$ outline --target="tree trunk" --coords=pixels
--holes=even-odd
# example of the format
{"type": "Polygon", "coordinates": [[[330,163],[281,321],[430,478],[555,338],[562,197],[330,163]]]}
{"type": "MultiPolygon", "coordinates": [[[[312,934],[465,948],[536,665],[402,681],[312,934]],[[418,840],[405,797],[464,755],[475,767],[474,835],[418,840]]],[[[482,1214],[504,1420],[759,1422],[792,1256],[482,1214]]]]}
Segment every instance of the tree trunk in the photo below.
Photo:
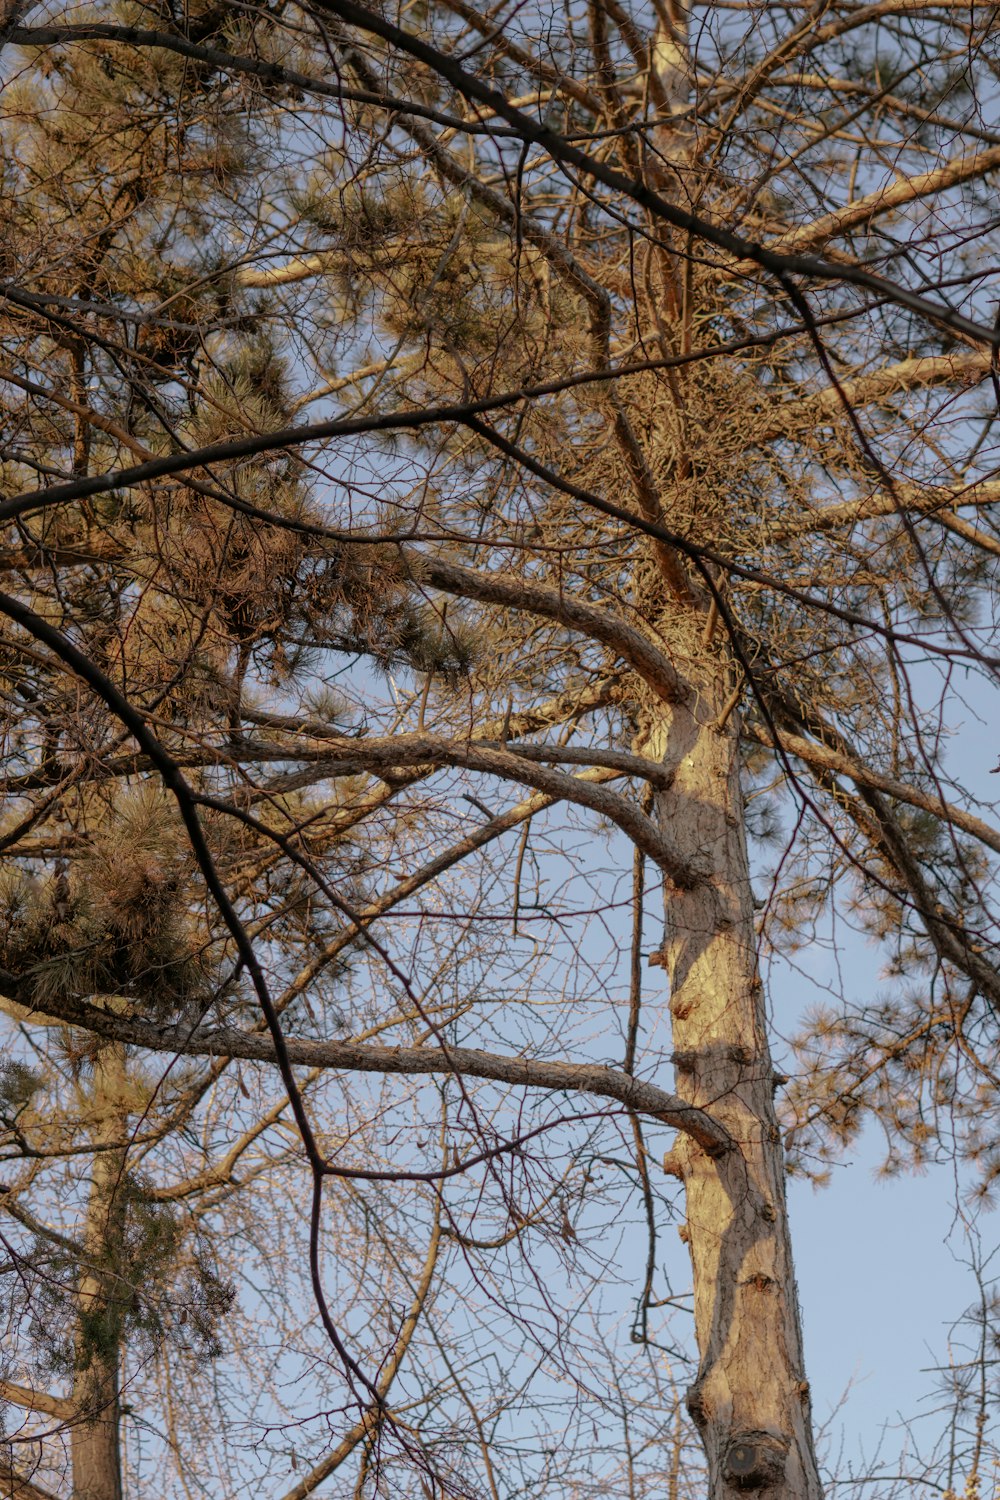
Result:
{"type": "Polygon", "coordinates": [[[72,1399],[78,1414],[71,1437],[73,1500],[123,1500],[119,1436],[120,1414],[119,1372],[124,1306],[120,1274],[123,1248],[125,1151],[100,1148],[122,1140],[126,1125],[124,1049],[116,1044],[104,1044],[95,1062],[93,1086],[94,1123],[92,1140],[95,1147],[84,1236],[84,1261],[78,1286],[77,1303],[76,1359],[72,1399]]]}
{"type": "Polygon", "coordinates": [[[119,1443],[120,1407],[117,1360],[104,1360],[92,1355],[86,1371],[78,1371],[74,1387],[74,1397],[81,1414],[72,1434],[73,1500],[121,1500],[122,1488],[119,1443]]]}
{"type": "Polygon", "coordinates": [[[759,976],[740,777],[738,715],[724,710],[731,691],[726,663],[716,656],[691,704],[675,707],[655,730],[650,749],[676,770],[674,785],[657,798],[657,817],[680,853],[705,876],[693,889],[666,891],[664,942],[660,958],[669,980],[678,1095],[710,1112],[726,1126],[739,1148],[714,1161],[687,1137],[679,1137],[665,1165],[685,1183],[688,1242],[692,1260],[699,1372],[686,1401],[702,1437],[708,1459],[711,1500],[764,1491],[771,1500],[819,1500],[821,1491],[812,1444],[810,1411],[785,1201],[783,1151],[773,1103],[774,1079],[767,1037],[765,1001],[759,976]]]}
{"type": "MultiPolygon", "coordinates": [[[[815,1459],[785,1197],[783,1148],[773,1102],[775,1083],[768,1042],[766,1008],[758,966],[739,757],[739,716],[733,697],[735,682],[726,653],[711,642],[710,616],[675,623],[678,658],[689,657],[691,701],[664,711],[663,723],[654,724],[649,751],[676,771],[672,788],[657,795],[657,816],[679,855],[704,877],[690,889],[667,888],[662,963],[668,974],[677,1095],[707,1110],[725,1126],[739,1148],[713,1160],[687,1136],[679,1138],[664,1165],[685,1183],[688,1242],[692,1261],[699,1372],[686,1400],[708,1456],[710,1500],[763,1492],[772,1500],[819,1500],[822,1494],[815,1459]],[[700,650],[688,643],[706,630],[700,650]]],[[[667,194],[689,200],[697,182],[698,148],[694,124],[688,0],[668,0],[660,15],[652,62],[664,95],[665,116],[655,136],[661,160],[675,166],[676,180],[662,185],[667,194]]],[[[674,305],[683,309],[686,299],[678,287],[674,305]]]]}

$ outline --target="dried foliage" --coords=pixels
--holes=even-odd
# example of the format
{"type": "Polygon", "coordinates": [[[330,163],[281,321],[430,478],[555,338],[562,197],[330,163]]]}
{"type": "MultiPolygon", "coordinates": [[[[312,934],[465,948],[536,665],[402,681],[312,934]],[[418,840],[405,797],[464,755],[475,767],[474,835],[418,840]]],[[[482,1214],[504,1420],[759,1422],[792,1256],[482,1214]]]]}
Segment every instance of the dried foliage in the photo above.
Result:
{"type": "MultiPolygon", "coordinates": [[[[953,1159],[974,1244],[998,1183],[1000,957],[989,757],[971,740],[995,715],[999,367],[994,320],[1000,142],[996,6],[637,4],[376,6],[117,3],[95,8],[0,6],[5,150],[0,168],[0,736],[0,975],[6,1054],[0,1073],[6,1425],[0,1488],[84,1500],[140,1495],[694,1497],[820,1495],[780,1181],[786,1170],[817,1180],[872,1126],[883,1135],[886,1174],[953,1159]],[[740,1253],[706,1197],[738,1171],[757,1226],[740,1253]],[[760,975],[814,978],[796,1013],[771,1015],[760,975]],[[776,1341],[760,1294],[783,1309],[781,1349],[762,1362],[731,1350],[776,1341]]],[[[991,1494],[996,1306],[980,1243],[975,1337],[954,1367],[943,1444],[838,1476],[849,1492],[991,1494]]]]}

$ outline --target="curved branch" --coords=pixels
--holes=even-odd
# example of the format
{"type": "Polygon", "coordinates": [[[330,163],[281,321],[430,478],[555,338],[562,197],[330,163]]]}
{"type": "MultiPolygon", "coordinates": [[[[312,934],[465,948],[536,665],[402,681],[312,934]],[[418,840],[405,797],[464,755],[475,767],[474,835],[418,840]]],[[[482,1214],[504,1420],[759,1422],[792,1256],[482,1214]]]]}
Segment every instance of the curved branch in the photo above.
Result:
{"type": "Polygon", "coordinates": [[[749,262],[779,279],[798,276],[824,282],[853,284],[993,348],[1000,338],[998,334],[949,308],[854,264],[778,250],[748,239],[659,195],[640,180],[633,179],[588,155],[544,122],[514,107],[502,94],[465,70],[453,57],[353,0],[313,0],[314,8],[380,38],[423,63],[473,103],[484,105],[514,128],[526,145],[538,145],[557,163],[632,200],[654,217],[693,235],[741,261],[749,262]]]}
{"type": "MultiPolygon", "coordinates": [[[[702,882],[703,876],[679,855],[650,818],[626,799],[607,789],[536,763],[554,758],[600,763],[620,774],[641,775],[656,785],[668,786],[673,778],[665,768],[623,752],[590,752],[581,747],[559,749],[540,746],[521,746],[514,750],[495,748],[476,741],[463,742],[428,734],[411,734],[377,740],[345,740],[340,756],[333,757],[325,746],[322,760],[307,773],[311,781],[323,774],[354,775],[366,770],[391,778],[394,770],[435,762],[469,769],[528,785],[551,797],[585,806],[614,822],[681,889],[691,889],[702,882]]],[[[302,776],[294,773],[275,782],[273,789],[290,790],[302,784],[302,776]]]]}
{"type": "Polygon", "coordinates": [[[510,574],[486,573],[443,559],[405,548],[403,555],[411,578],[416,582],[424,582],[445,593],[503,607],[524,611],[553,620],[609,646],[667,702],[683,702],[689,691],[668,658],[643,634],[608,612],[582,602],[561,591],[518,579],[510,574]]]}
{"type": "MultiPolygon", "coordinates": [[[[290,1066],[409,1076],[449,1074],[550,1091],[582,1092],[612,1101],[684,1132],[713,1157],[736,1147],[727,1130],[704,1110],[688,1104],[655,1085],[600,1063],[573,1063],[503,1055],[466,1047],[393,1047],[343,1041],[299,1039],[282,1034],[282,1055],[290,1066]]],[[[61,997],[52,1007],[64,1022],[105,1037],[153,1051],[192,1056],[227,1058],[274,1063],[279,1059],[273,1038],[230,1027],[192,1030],[190,1025],[156,1026],[138,1017],[113,1014],[82,1001],[61,997]]],[[[0,974],[0,984],[18,986],[14,976],[0,974]]]]}
{"type": "MultiPolygon", "coordinates": [[[[780,734],[780,748],[812,768],[849,777],[858,787],[863,786],[920,809],[968,833],[1000,854],[1000,832],[982,819],[943,799],[922,791],[897,778],[878,772],[861,761],[828,746],[782,730],[780,734]]],[[[765,726],[744,721],[744,732],[760,744],[776,749],[774,737],[765,726]]]]}

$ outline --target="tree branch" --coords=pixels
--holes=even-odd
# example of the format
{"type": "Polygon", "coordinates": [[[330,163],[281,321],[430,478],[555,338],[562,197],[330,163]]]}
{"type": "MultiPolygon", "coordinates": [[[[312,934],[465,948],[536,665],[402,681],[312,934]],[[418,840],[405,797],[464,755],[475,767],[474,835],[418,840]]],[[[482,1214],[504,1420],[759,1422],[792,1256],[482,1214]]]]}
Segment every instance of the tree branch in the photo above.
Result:
{"type": "MultiPolygon", "coordinates": [[[[889,775],[877,771],[861,761],[821,743],[781,730],[779,734],[780,748],[812,768],[847,776],[859,786],[863,786],[920,809],[968,833],[1000,854],[1000,831],[968,811],[889,775]]],[[[775,739],[769,729],[761,724],[745,721],[742,729],[746,735],[763,745],[775,748],[775,739]]]]}
{"type": "MultiPolygon", "coordinates": [[[[615,1102],[684,1132],[711,1155],[718,1155],[734,1146],[728,1132],[706,1112],[653,1085],[600,1063],[575,1063],[499,1055],[484,1050],[462,1047],[392,1047],[342,1041],[299,1039],[283,1036],[283,1051],[290,1066],[409,1076],[449,1074],[550,1091],[583,1092],[615,1102]]],[[[277,1059],[273,1038],[228,1027],[194,1030],[184,1024],[158,1027],[138,1017],[118,1015],[79,1000],[60,997],[50,1008],[65,1022],[111,1039],[148,1050],[189,1056],[218,1057],[275,1063],[277,1059]]],[[[0,974],[0,984],[14,987],[16,1000],[19,986],[15,976],[0,974]]]]}
{"type": "Polygon", "coordinates": [[[797,518],[776,525],[769,531],[769,541],[784,542],[809,534],[831,531],[853,526],[864,521],[899,514],[904,510],[911,515],[933,515],[938,512],[945,513],[955,506],[973,506],[980,508],[1000,502],[1000,480],[990,480],[959,487],[926,487],[900,483],[891,491],[884,489],[850,500],[820,507],[797,518]]]}
{"type": "Polygon", "coordinates": [[[579,601],[566,593],[502,573],[486,573],[406,548],[403,555],[412,579],[428,583],[440,591],[481,602],[524,611],[554,620],[610,647],[667,702],[683,702],[689,693],[686,686],[668,658],[644,635],[609,612],[579,601]]]}
{"type": "Polygon", "coordinates": [[[796,276],[843,285],[852,284],[905,307],[990,347],[1000,344],[1000,335],[949,308],[859,266],[781,250],[750,240],[659,195],[640,180],[633,179],[590,156],[544,122],[515,108],[505,96],[468,72],[451,56],[353,0],[313,0],[314,9],[334,16],[400,49],[424,64],[472,102],[482,104],[513,127],[524,143],[541,147],[555,161],[629,199],[657,218],[775,276],[779,280],[796,276]]]}
{"type": "Polygon", "coordinates": [[[832,387],[782,405],[780,416],[763,434],[755,434],[755,443],[782,435],[789,430],[792,423],[813,426],[825,419],[842,415],[845,403],[857,408],[871,405],[920,388],[928,388],[944,384],[955,384],[964,388],[974,386],[989,377],[991,365],[990,351],[984,349],[910,358],[842,381],[837,389],[832,387]]]}
{"type": "Polygon", "coordinates": [[[563,751],[542,746],[520,746],[510,751],[471,741],[464,744],[441,736],[413,734],[378,740],[345,740],[341,756],[333,757],[325,746],[320,762],[305,773],[291,773],[272,783],[271,790],[290,791],[327,774],[354,775],[366,770],[390,777],[394,769],[422,766],[429,762],[466,768],[528,785],[556,800],[565,800],[589,808],[616,824],[680,889],[691,889],[701,883],[703,877],[690,863],[682,860],[654,822],[633,803],[609,790],[535,762],[555,758],[602,764],[622,775],[642,775],[654,785],[667,786],[673,781],[668,769],[620,751],[589,752],[585,747],[568,747],[563,751]]]}
{"type": "Polygon", "coordinates": [[[7,1460],[0,1458],[0,1500],[57,1500],[53,1494],[21,1476],[7,1460]]]}
{"type": "Polygon", "coordinates": [[[67,1399],[54,1396],[46,1392],[25,1387],[7,1379],[0,1379],[0,1400],[6,1401],[31,1411],[40,1412],[66,1422],[76,1418],[79,1414],[73,1403],[67,1399]]]}
{"type": "Polygon", "coordinates": [[[965,154],[926,173],[899,176],[895,182],[865,195],[809,224],[801,226],[769,242],[769,250],[788,253],[812,250],[884,214],[927,196],[938,194],[1000,167],[1000,147],[992,147],[987,150],[965,154]]]}

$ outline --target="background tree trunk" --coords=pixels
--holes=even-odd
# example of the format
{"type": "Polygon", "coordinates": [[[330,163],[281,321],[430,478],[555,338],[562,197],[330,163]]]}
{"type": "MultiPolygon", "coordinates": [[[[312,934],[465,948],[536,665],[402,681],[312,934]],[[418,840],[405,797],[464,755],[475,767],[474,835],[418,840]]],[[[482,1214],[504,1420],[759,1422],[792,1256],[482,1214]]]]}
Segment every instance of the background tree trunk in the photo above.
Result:
{"type": "Polygon", "coordinates": [[[122,1140],[126,1124],[124,1049],[116,1045],[102,1045],[94,1065],[93,1092],[95,1149],[84,1238],[85,1259],[79,1284],[73,1401],[79,1415],[72,1432],[73,1500],[122,1500],[122,1487],[119,1433],[120,1417],[120,1363],[124,1302],[120,1274],[123,1249],[125,1152],[121,1149],[105,1149],[122,1140]]]}

